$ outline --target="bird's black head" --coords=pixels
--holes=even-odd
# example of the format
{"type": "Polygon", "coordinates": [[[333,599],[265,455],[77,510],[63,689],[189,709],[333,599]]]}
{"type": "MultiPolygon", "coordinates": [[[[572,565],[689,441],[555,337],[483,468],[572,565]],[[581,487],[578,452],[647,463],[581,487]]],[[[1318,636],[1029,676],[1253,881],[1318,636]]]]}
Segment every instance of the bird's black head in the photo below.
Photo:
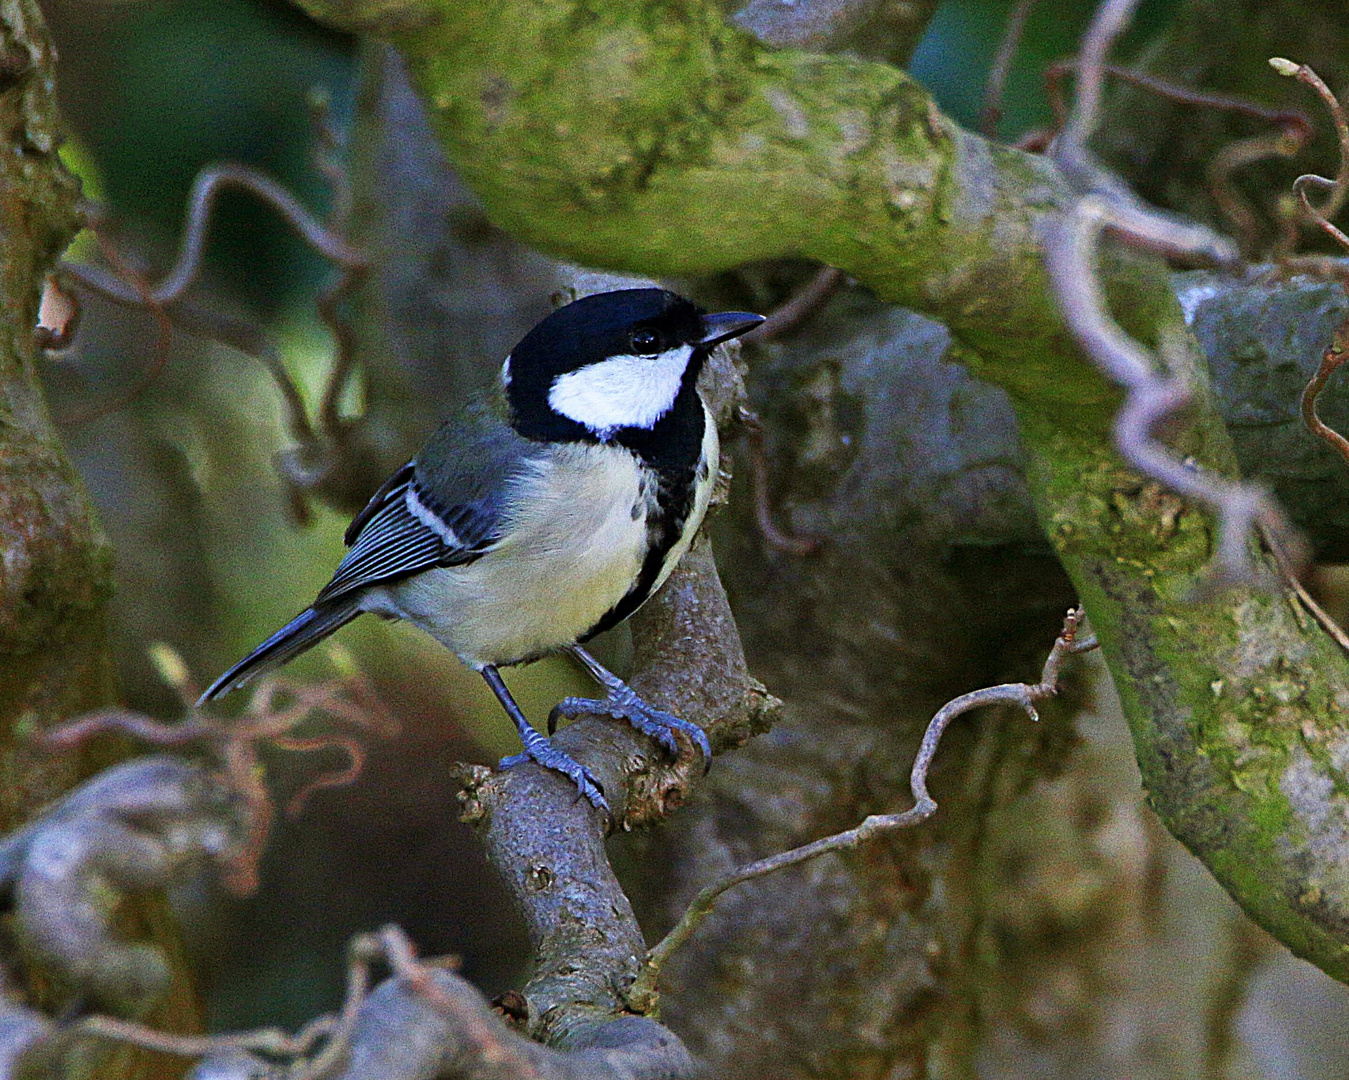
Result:
{"type": "Polygon", "coordinates": [[[746,332],[763,321],[759,316],[741,313],[708,315],[690,301],[660,288],[615,291],[588,296],[558,309],[532,329],[512,352],[503,367],[503,379],[514,426],[526,437],[551,441],[624,441],[624,433],[650,432],[680,406],[698,408],[694,384],[710,349],[719,342],[746,332]]]}

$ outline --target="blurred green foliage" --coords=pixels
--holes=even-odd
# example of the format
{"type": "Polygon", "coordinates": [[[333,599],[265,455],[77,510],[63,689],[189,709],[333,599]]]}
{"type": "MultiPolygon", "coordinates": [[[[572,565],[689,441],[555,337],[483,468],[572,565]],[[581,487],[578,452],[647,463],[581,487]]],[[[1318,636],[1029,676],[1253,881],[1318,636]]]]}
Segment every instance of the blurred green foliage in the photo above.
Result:
{"type": "MultiPolygon", "coordinates": [[[[944,111],[962,125],[978,131],[987,74],[1003,38],[1004,26],[1016,0],[944,0],[910,63],[910,71],[930,90],[944,111]]],[[[1027,23],[1016,58],[1010,70],[1003,102],[1002,138],[1012,141],[1027,131],[1048,126],[1053,117],[1044,93],[1043,72],[1050,63],[1075,55],[1079,39],[1097,5],[1095,0],[1037,0],[1027,23]]],[[[1117,51],[1119,56],[1130,56],[1162,26],[1179,5],[1179,0],[1143,0],[1128,34],[1117,51]]]]}
{"type": "MultiPolygon", "coordinates": [[[[354,71],[354,41],[319,27],[282,0],[161,0],[116,5],[59,0],[46,8],[62,61],[59,91],[64,111],[103,179],[103,198],[117,221],[133,227],[139,241],[146,232],[168,245],[176,244],[184,200],[197,172],[206,164],[223,160],[245,161],[268,170],[310,206],[324,207],[328,187],[312,166],[313,131],[307,101],[311,88],[324,88],[332,98],[334,120],[339,126],[349,111],[354,71]]],[[[254,202],[231,194],[224,199],[218,227],[213,230],[212,270],[255,305],[274,312],[298,294],[310,294],[328,268],[254,202]]]]}

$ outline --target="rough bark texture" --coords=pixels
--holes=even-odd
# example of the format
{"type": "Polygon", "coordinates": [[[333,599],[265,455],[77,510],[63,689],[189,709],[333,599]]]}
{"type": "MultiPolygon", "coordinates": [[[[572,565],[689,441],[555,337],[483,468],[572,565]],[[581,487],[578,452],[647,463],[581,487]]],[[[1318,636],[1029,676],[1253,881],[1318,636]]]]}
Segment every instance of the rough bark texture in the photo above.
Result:
{"type": "MultiPolygon", "coordinates": [[[[58,131],[53,95],[53,55],[39,10],[31,0],[7,0],[0,8],[0,250],[0,309],[3,313],[0,355],[0,828],[11,830],[76,780],[80,763],[34,749],[31,735],[72,715],[110,702],[115,688],[106,636],[105,609],[111,590],[111,554],[52,424],[34,371],[37,353],[33,334],[43,276],[81,224],[77,211],[78,185],[57,159],[58,131]]],[[[176,950],[163,900],[123,911],[120,927],[131,937],[149,936],[176,958],[177,981],[152,1019],[171,1028],[194,1024],[196,1004],[176,950]]],[[[163,1058],[127,1051],[107,1060],[102,1075],[109,1077],[169,1075],[163,1058]]]]}
{"type": "Polygon", "coordinates": [[[33,336],[42,276],[80,226],[75,207],[79,187],[56,158],[57,133],[52,96],[52,57],[35,4],[14,2],[3,8],[3,57],[5,79],[0,97],[0,238],[4,252],[0,280],[5,325],[0,345],[0,538],[4,550],[0,573],[0,707],[6,756],[0,824],[9,829],[73,781],[73,765],[31,752],[24,734],[75,712],[108,702],[112,691],[103,612],[110,590],[110,554],[51,424],[35,373],[36,351],[33,336]]]}

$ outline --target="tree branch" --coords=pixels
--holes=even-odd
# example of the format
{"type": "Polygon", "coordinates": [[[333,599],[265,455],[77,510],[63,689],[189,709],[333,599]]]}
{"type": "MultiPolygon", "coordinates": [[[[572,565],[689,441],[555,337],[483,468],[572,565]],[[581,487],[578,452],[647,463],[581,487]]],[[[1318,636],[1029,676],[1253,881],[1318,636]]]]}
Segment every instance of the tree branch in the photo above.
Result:
{"type": "MultiPolygon", "coordinates": [[[[53,426],[36,374],[39,299],[46,275],[79,226],[78,183],[63,167],[56,153],[61,138],[54,93],[54,55],[38,5],[30,0],[9,0],[0,7],[7,71],[0,89],[0,213],[0,308],[4,313],[4,333],[0,335],[0,593],[0,768],[7,780],[0,788],[0,832],[9,832],[72,785],[81,772],[79,761],[42,754],[28,736],[46,730],[68,715],[109,704],[114,694],[112,660],[106,635],[106,606],[112,590],[111,551],[53,426]]],[[[156,1018],[166,1026],[194,1025],[198,1006],[180,962],[173,962],[173,982],[156,1018]]],[[[163,900],[129,906],[124,915],[148,926],[157,945],[178,954],[172,921],[163,900]]],[[[154,1075],[138,1053],[103,1063],[107,1078],[154,1075]]],[[[46,1005],[51,973],[40,971],[24,988],[27,1004],[46,1005]]]]}

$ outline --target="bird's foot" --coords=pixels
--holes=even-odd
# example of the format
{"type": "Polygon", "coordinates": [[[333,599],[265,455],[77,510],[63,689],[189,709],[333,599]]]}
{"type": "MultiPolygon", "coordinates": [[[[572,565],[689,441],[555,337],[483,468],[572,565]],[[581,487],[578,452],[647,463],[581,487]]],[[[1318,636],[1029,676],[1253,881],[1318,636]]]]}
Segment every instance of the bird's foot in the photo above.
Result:
{"type": "Polygon", "coordinates": [[[505,769],[532,760],[545,768],[559,773],[567,777],[575,784],[579,791],[593,806],[606,812],[611,813],[601,785],[592,772],[561,750],[553,746],[550,740],[534,732],[532,739],[526,738],[524,752],[500,759],[499,767],[505,769]]]}
{"type": "Polygon", "coordinates": [[[627,720],[640,732],[655,740],[674,758],[678,758],[679,746],[673,732],[680,731],[686,734],[702,754],[706,772],[712,761],[711,747],[706,735],[698,725],[647,704],[627,685],[621,683],[616,687],[610,688],[606,699],[592,699],[577,697],[567,697],[553,707],[548,718],[548,729],[555,732],[559,716],[571,719],[584,714],[605,715],[627,720]]]}

